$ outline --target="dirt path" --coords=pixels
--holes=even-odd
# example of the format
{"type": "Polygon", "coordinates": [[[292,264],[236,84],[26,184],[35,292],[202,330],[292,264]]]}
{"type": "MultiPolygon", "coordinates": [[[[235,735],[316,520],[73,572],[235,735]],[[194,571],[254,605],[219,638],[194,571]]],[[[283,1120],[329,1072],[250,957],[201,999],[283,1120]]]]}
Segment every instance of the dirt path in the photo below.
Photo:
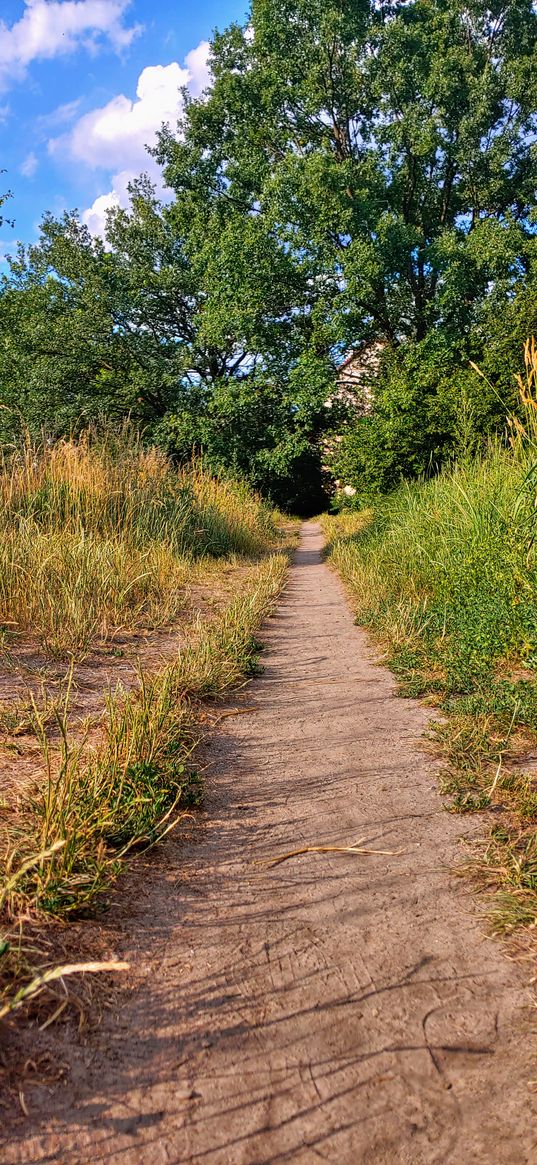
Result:
{"type": "Polygon", "coordinates": [[[215,768],[209,784],[206,824],[171,846],[124,915],[121,948],[136,968],[132,989],[74,1060],[69,1083],[53,1096],[30,1092],[31,1117],[2,1146],[2,1163],[146,1165],[310,1165],[318,1160],[340,1165],[529,1165],[537,1160],[535,1109],[527,1081],[537,1074],[530,1054],[528,1002],[516,972],[496,943],[484,941],[467,885],[453,880],[446,868],[461,855],[456,839],[474,824],[442,811],[430,762],[416,744],[427,718],[419,704],[396,698],[391,674],[376,665],[362,633],[354,625],[338,581],[321,562],[319,529],[307,524],[283,603],[266,631],[265,673],[244,692],[244,703],[259,710],[226,721],[210,752],[215,768]],[[350,843],[365,834],[373,848],[405,850],[397,857],[309,854],[271,869],[265,863],[271,856],[308,843],[350,843]]]}

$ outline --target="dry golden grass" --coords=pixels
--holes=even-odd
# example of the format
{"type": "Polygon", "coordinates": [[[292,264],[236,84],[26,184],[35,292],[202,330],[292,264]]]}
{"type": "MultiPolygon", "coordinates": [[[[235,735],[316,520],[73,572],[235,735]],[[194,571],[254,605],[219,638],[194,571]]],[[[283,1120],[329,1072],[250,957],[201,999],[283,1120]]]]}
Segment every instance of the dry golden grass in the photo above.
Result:
{"type": "Polygon", "coordinates": [[[199,465],[177,472],[160,450],[146,449],[128,428],[118,437],[98,440],[88,433],[76,443],[68,441],[38,447],[28,443],[20,450],[5,455],[0,463],[0,628],[5,647],[30,635],[49,657],[81,657],[95,639],[105,639],[116,629],[154,628],[172,623],[183,611],[186,586],[195,574],[194,564],[215,556],[260,554],[274,543],[276,530],[272,510],[242,484],[213,478],[199,465]]]}
{"type": "Polygon", "coordinates": [[[6,738],[24,732],[41,751],[41,773],[15,800],[0,806],[0,991],[0,1017],[47,991],[73,969],[55,968],[53,956],[36,967],[25,937],[29,924],[33,939],[48,918],[69,919],[90,908],[111,885],[134,848],[146,847],[161,839],[201,796],[201,783],[191,759],[199,735],[198,702],[226,691],[255,669],[258,649],[255,632],[281,589],[287,565],[287,555],[271,551],[289,541],[273,511],[241,483],[213,478],[199,465],[177,471],[158,450],[146,450],[128,430],[117,439],[97,440],[90,434],[78,441],[13,452],[0,466],[0,622],[4,630],[4,649],[27,636],[51,657],[71,657],[67,677],[94,642],[119,631],[170,625],[182,614],[181,647],[168,663],[146,669],[142,658],[134,689],[118,688],[108,696],[103,720],[84,731],[70,719],[71,684],[68,678],[52,698],[46,691],[2,704],[0,719],[6,738]],[[203,586],[210,592],[197,619],[185,607],[188,591],[203,586]]]}
{"type": "Polygon", "coordinates": [[[26,922],[44,921],[46,916],[67,918],[88,909],[114,881],[133,848],[148,847],[162,838],[201,796],[200,780],[191,760],[198,739],[197,708],[201,699],[223,693],[255,670],[259,647],[255,635],[261,621],[270,612],[284,582],[288,559],[283,555],[271,555],[249,570],[242,592],[209,627],[199,626],[175,661],[148,680],[142,673],[137,691],[110,699],[101,742],[89,748],[82,740],[70,741],[68,721],[68,691],[63,712],[56,715],[61,737],[58,745],[51,744],[37,709],[35,730],[41,741],[44,773],[30,797],[17,813],[3,815],[0,872],[0,915],[4,920],[4,940],[0,940],[0,1007],[5,1013],[34,995],[30,985],[35,981],[41,991],[46,989],[48,968],[35,969],[31,960],[19,958],[20,936],[26,922]],[[15,944],[8,938],[10,931],[19,936],[15,944]]]}

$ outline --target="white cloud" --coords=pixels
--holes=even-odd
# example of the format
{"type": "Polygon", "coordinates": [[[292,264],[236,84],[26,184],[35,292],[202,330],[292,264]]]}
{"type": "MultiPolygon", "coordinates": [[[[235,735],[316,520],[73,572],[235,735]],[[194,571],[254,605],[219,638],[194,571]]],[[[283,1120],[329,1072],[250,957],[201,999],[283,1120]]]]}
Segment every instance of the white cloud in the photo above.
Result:
{"type": "Polygon", "coordinates": [[[49,141],[49,151],[57,157],[66,156],[93,169],[103,169],[112,173],[111,189],[97,197],[92,206],[84,212],[83,218],[94,234],[103,234],[106,210],[114,206],[128,206],[128,183],[142,171],[147,172],[158,183],[160,172],[145,148],[155,143],[157,134],[164,122],[175,127],[183,108],[181,89],[187,86],[194,96],[198,96],[211,80],[207,62],[209,42],[202,42],[186,56],[183,67],[176,62],[165,65],[148,66],[140,73],[134,101],[121,94],[113,98],[104,106],[85,114],[69,132],[49,141]]]}
{"type": "Polygon", "coordinates": [[[0,238],[0,269],[2,265],[7,266],[7,260],[11,257],[15,257],[18,249],[18,244],[16,240],[0,238]]]}
{"type": "Polygon", "coordinates": [[[60,105],[48,113],[40,115],[36,119],[36,125],[43,130],[50,130],[67,124],[75,118],[80,107],[81,102],[80,98],[74,100],[60,105]]]}
{"type": "Polygon", "coordinates": [[[93,52],[106,40],[117,52],[126,48],[140,31],[140,25],[126,26],[123,18],[131,0],[25,0],[25,10],[21,18],[10,26],[0,19],[0,86],[5,88],[10,82],[24,77],[27,68],[34,59],[50,59],[71,53],[81,47],[93,52]]]}
{"type": "Polygon", "coordinates": [[[123,95],[115,96],[104,106],[85,114],[76,124],[70,133],[49,142],[49,150],[55,154],[66,152],[70,157],[91,167],[104,169],[138,167],[142,164],[146,155],[145,147],[154,143],[157,132],[163,122],[176,123],[182,108],[181,88],[191,80],[189,71],[174,62],[166,66],[148,66],[140,74],[134,101],[123,95]]]}
{"type": "Polygon", "coordinates": [[[211,81],[211,73],[208,61],[210,48],[210,44],[206,41],[201,41],[199,45],[188,53],[185,59],[185,64],[189,73],[189,78],[188,85],[191,92],[194,97],[199,96],[209,85],[211,81]]]}
{"type": "Polygon", "coordinates": [[[113,176],[111,190],[97,197],[91,207],[83,212],[82,218],[92,234],[104,237],[106,222],[107,212],[119,206],[127,207],[129,203],[128,185],[134,177],[133,173],[127,169],[113,176]]]}
{"type": "Polygon", "coordinates": [[[32,150],[25,158],[19,168],[20,173],[25,177],[32,178],[36,173],[39,163],[36,155],[32,150]]]}

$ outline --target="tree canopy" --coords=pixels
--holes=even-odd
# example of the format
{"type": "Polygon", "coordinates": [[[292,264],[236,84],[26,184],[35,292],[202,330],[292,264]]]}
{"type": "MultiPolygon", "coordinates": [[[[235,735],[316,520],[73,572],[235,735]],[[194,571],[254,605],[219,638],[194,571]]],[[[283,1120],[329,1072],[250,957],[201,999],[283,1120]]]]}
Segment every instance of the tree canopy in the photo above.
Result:
{"type": "Polygon", "coordinates": [[[110,212],[106,240],[93,239],[75,214],[44,220],[38,245],[21,249],[0,296],[0,390],[4,403],[20,409],[26,421],[59,431],[97,417],[130,414],[182,458],[199,450],[213,463],[238,469],[280,501],[302,506],[308,496],[322,500],[321,470],[326,442],[340,424],[349,427],[349,411],[334,396],[335,369],[343,351],[381,339],[387,350],[372,417],[353,424],[354,471],[388,489],[403,474],[425,472],[455,446],[470,413],[475,430],[485,434],[503,422],[497,394],[478,398],[467,364],[495,346],[503,395],[509,397],[514,356],[502,323],[508,316],[518,337],[535,320],[535,194],[537,167],[537,16],[532,1],[449,0],[253,0],[248,20],[214,35],[211,51],[212,85],[199,99],[186,101],[182,124],[163,128],[155,151],[171,196],[160,202],[144,177],[132,186],[130,209],[110,212]]]}

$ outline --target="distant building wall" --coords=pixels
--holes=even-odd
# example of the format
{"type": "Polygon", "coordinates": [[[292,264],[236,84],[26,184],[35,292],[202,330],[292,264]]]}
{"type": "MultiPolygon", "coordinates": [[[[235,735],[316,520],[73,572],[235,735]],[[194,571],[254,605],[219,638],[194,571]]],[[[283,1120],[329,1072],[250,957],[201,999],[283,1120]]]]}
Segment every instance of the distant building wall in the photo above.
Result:
{"type": "Polygon", "coordinates": [[[383,351],[385,347],[385,343],[381,341],[376,341],[357,350],[352,350],[337,370],[337,387],[335,397],[350,404],[354,402],[357,408],[364,412],[370,411],[371,406],[374,383],[378,375],[383,351]]]}
{"type": "MultiPolygon", "coordinates": [[[[367,414],[372,408],[374,385],[379,373],[382,354],[386,345],[384,341],[375,341],[349,353],[337,369],[336,388],[325,404],[330,408],[337,402],[347,405],[361,415],[367,414]]],[[[334,435],[325,439],[324,444],[325,463],[322,467],[329,476],[331,472],[331,462],[339,445],[344,438],[340,435],[334,435]]],[[[355,496],[357,492],[353,485],[338,480],[334,482],[336,496],[351,498],[355,496]]]]}

